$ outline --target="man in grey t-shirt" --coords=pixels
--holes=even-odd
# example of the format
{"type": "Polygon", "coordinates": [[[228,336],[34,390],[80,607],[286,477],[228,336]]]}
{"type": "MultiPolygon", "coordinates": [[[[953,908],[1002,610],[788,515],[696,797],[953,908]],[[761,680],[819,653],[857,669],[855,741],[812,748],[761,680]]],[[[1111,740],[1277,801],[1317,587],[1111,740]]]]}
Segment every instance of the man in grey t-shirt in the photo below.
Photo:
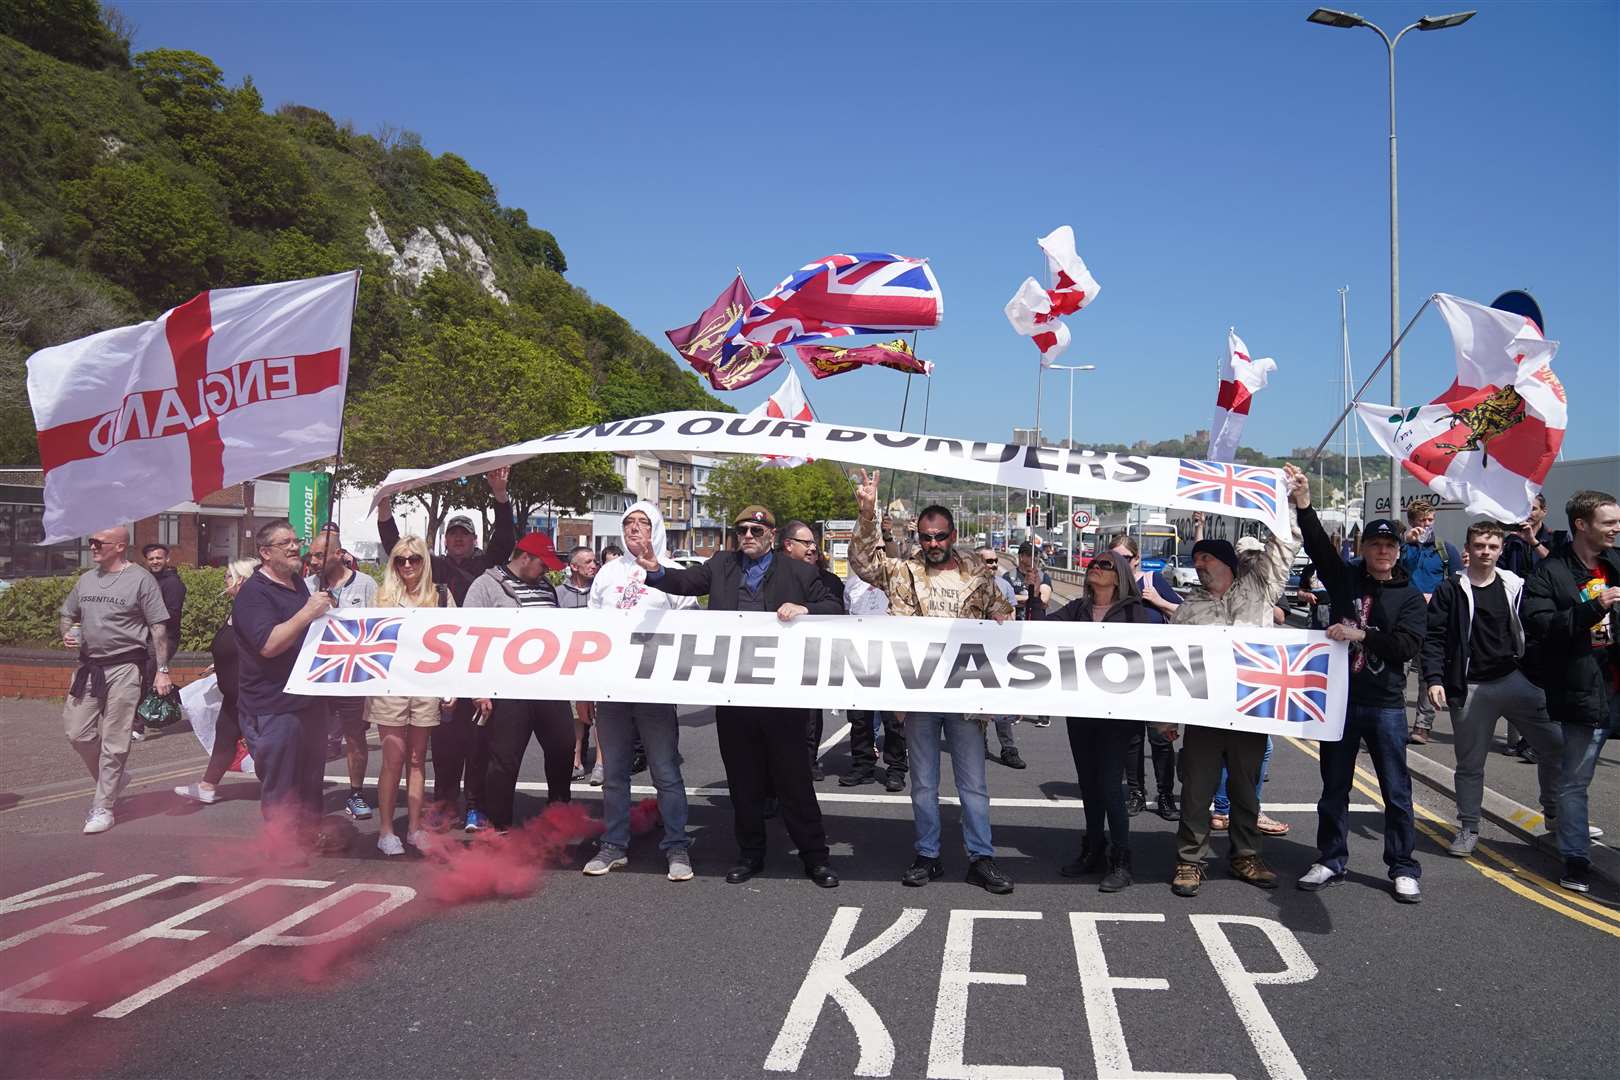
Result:
{"type": "MultiPolygon", "coordinates": [[[[104,833],[114,825],[113,808],[126,783],[126,765],[131,743],[131,732],[142,689],[142,674],[149,648],[160,658],[172,655],[166,625],[170,617],[159,586],[150,573],[127,559],[128,529],[119,527],[98,532],[88,539],[95,568],[80,576],[61,605],[59,621],[64,646],[78,650],[80,662],[63,710],[65,733],[98,785],[83,833],[104,833]]],[[[167,661],[159,664],[152,688],[162,695],[173,689],[167,661]]]]}

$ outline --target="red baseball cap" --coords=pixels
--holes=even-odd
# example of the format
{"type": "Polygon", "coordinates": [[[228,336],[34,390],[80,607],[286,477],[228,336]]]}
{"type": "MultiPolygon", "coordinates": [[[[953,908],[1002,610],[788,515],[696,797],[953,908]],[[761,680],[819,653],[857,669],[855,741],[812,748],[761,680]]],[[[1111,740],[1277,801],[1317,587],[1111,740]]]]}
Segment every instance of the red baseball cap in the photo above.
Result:
{"type": "Polygon", "coordinates": [[[546,568],[554,571],[564,569],[564,564],[558,555],[550,537],[540,532],[529,532],[519,539],[515,545],[515,550],[540,558],[546,568]]]}

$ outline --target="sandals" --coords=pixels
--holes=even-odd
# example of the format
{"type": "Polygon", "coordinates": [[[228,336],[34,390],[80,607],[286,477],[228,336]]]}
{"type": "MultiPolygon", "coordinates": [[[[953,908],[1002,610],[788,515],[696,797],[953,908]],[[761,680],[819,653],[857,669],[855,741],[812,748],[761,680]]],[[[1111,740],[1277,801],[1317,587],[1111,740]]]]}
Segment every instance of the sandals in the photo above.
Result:
{"type": "Polygon", "coordinates": [[[1291,825],[1274,819],[1262,812],[1258,818],[1257,825],[1260,832],[1268,836],[1278,836],[1285,835],[1291,830],[1291,825]]]}
{"type": "Polygon", "coordinates": [[[1216,831],[1223,832],[1228,830],[1230,821],[1229,815],[1216,813],[1211,815],[1210,824],[1211,831],[1216,831]]]}

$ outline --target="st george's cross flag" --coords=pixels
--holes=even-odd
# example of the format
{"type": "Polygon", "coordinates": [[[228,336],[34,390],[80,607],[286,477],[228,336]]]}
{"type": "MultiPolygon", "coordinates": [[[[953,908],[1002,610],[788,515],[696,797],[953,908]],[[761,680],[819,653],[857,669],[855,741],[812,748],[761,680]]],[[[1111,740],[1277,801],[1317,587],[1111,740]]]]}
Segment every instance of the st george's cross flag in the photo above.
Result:
{"type": "Polygon", "coordinates": [[[1043,366],[1053,363],[1069,346],[1071,339],[1067,325],[1054,313],[1050,296],[1034,277],[1026,278],[1004,309],[1006,315],[1015,331],[1022,336],[1030,337],[1040,352],[1040,359],[1043,366]]]}
{"type": "Polygon", "coordinates": [[[1211,428],[1207,458],[1216,461],[1232,461],[1250,410],[1254,395],[1266,385],[1269,375],[1276,370],[1276,362],[1270,358],[1252,359],[1247,346],[1235,332],[1235,328],[1229,328],[1227,350],[1218,387],[1216,408],[1211,428]]]}
{"type": "Polygon", "coordinates": [[[932,329],[940,324],[944,312],[941,288],[926,260],[887,253],[842,253],[826,257],[796,270],[746,311],[722,352],[725,359],[745,349],[797,344],[810,341],[861,334],[932,329]]]}
{"type": "Polygon", "coordinates": [[[1100,286],[1077,253],[1073,227],[1063,225],[1036,241],[1046,255],[1052,287],[1048,291],[1053,314],[1061,316],[1077,312],[1093,301],[1100,290],[1100,286]]]}
{"type": "MultiPolygon", "coordinates": [[[[809,404],[795,370],[790,366],[786,377],[778,388],[763,402],[750,411],[748,415],[808,422],[817,419],[809,404]]],[[[807,463],[811,458],[762,455],[759,460],[767,466],[788,468],[807,463]]]]}
{"type": "Polygon", "coordinates": [[[299,281],[203,292],[153,321],[107,331],[39,351],[29,358],[27,383],[45,478],[44,543],[54,543],[146,517],[238,482],[337,453],[349,357],[351,323],[359,271],[299,281]]]}
{"type": "Polygon", "coordinates": [[[1559,344],[1546,339],[1531,319],[1446,294],[1436,294],[1432,299],[1451,332],[1457,370],[1452,384],[1429,404],[1402,409],[1360,402],[1355,408],[1374,439],[1411,474],[1443,498],[1464,504],[1468,511],[1503,522],[1527,521],[1532,505],[1561,446],[1567,422],[1567,394],[1550,366],[1559,344]]]}

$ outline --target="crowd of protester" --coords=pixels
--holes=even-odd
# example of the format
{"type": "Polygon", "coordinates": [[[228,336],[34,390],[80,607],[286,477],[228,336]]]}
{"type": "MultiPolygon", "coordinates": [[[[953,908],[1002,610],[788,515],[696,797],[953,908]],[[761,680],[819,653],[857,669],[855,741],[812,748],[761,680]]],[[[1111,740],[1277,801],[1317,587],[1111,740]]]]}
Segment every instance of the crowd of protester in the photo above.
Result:
{"type": "MultiPolygon", "coordinates": [[[[1384,860],[1395,900],[1422,900],[1407,745],[1429,742],[1437,710],[1449,713],[1455,740],[1458,826],[1448,853],[1467,859],[1478,845],[1485,772],[1498,718],[1508,721],[1506,749],[1536,763],[1542,810],[1564,863],[1562,887],[1590,890],[1588,794],[1601,748],[1620,722],[1620,549],[1620,509],[1611,493],[1580,491],[1565,505],[1568,533],[1549,532],[1543,499],[1527,523],[1474,522],[1460,551],[1434,535],[1432,508],[1414,502],[1404,528],[1385,518],[1366,523],[1353,558],[1316,518],[1304,474],[1288,466],[1288,532],[1231,543],[1195,534],[1192,563],[1200,585],[1184,593],[1143,563],[1135,540],[1122,534],[1089,561],[1078,596],[1054,609],[1051,581],[1030,544],[1007,554],[961,546],[951,510],[930,505],[915,518],[915,543],[877,513],[877,475],[861,471],[847,576],[834,575],[812,527],[751,505],[733,521],[734,545],[693,567],[672,561],[658,507],[639,501],[622,514],[623,550],[575,548],[564,563],[540,533],[516,538],[504,469],[489,475],[496,522],[484,550],[468,517],[448,521],[440,556],[421,537],[400,535],[385,501],[378,520],[386,557],[381,586],[357,568],[330,526],[305,546],[284,518],[256,531],[257,556],[226,567],[231,610],[210,646],[222,701],[210,760],[201,778],[174,791],[199,805],[220,801],[219,783],[244,750],[252,755],[265,822],[298,853],[345,845],[323,817],[324,761],[341,755],[348,771],[343,813],[355,821],[374,816],[364,793],[370,727],[381,738],[376,847],[389,856],[426,845],[434,820],[472,831],[514,827],[516,782],[531,738],[540,744],[549,803],[567,803],[575,779],[603,787],[603,835],[583,873],[602,877],[630,860],[631,774],[649,768],[662,824],[661,851],[673,882],[693,877],[674,704],[376,697],[311,699],[285,691],[306,628],[335,609],[386,607],[694,609],[772,612],[785,622],[807,614],[1242,626],[1275,626],[1297,552],[1311,560],[1298,584],[1313,624],[1350,649],[1344,738],[1321,744],[1316,860],[1295,885],[1316,892],[1346,879],[1349,796],[1361,747],[1369,752],[1384,805],[1384,860]],[[1415,720],[1406,722],[1408,669],[1419,678],[1415,720]],[[406,789],[406,835],[395,832],[400,781],[406,789]],[[425,783],[430,748],[435,779],[430,801],[425,783]]],[[[1264,838],[1289,831],[1260,808],[1272,740],[1255,732],[1088,717],[1082,700],[1065,724],[1086,817],[1076,856],[1059,870],[1114,892],[1133,884],[1132,817],[1149,809],[1143,751],[1151,757],[1157,814],[1178,825],[1172,891],[1195,896],[1211,865],[1211,833],[1227,832],[1231,876],[1265,890],[1279,883],[1263,856],[1264,838]]],[[[115,527],[89,538],[94,567],[78,579],[60,608],[62,642],[80,657],[63,714],[66,735],[97,785],[84,833],[112,829],[143,693],[168,694],[185,590],[160,544],[130,560],[128,530],[115,527]]],[[[938,792],[943,749],[950,752],[969,882],[1001,895],[1015,886],[994,858],[986,762],[1023,770],[1014,725],[1047,720],[939,712],[848,712],[851,765],[837,783],[911,792],[915,853],[900,882],[921,888],[946,872],[938,792]]],[[[779,816],[814,884],[838,886],[816,792],[823,732],[821,711],[718,706],[714,714],[732,807],[737,858],[725,880],[744,883],[765,868],[769,817],[779,816]]]]}

